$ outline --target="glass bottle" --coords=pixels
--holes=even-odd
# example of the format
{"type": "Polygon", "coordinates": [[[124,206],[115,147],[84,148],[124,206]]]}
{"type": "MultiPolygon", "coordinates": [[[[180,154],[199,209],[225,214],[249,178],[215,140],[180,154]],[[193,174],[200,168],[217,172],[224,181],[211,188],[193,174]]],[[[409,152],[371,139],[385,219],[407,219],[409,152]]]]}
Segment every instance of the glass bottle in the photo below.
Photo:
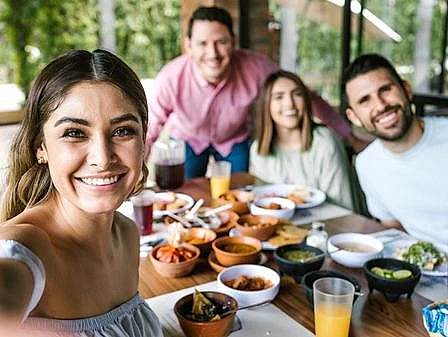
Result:
{"type": "Polygon", "coordinates": [[[325,224],[321,222],[313,222],[311,226],[311,229],[306,239],[306,244],[310,246],[316,247],[320,249],[324,252],[326,252],[327,244],[328,234],[325,230],[325,224]]]}

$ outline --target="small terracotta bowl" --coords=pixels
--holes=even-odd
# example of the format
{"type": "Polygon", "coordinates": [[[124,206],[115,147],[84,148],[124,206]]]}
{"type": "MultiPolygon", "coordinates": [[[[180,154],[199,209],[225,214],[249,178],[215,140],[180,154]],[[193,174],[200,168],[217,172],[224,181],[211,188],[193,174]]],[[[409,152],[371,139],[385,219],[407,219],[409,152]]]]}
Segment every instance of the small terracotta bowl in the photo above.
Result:
{"type": "MultiPolygon", "coordinates": [[[[235,312],[224,316],[219,320],[204,322],[195,321],[188,317],[188,313],[191,312],[193,304],[193,294],[189,294],[179,299],[174,306],[174,312],[186,337],[225,337],[229,335],[232,327],[235,316],[235,312]]],[[[212,302],[219,305],[224,305],[231,310],[236,309],[238,305],[237,301],[232,297],[222,293],[210,291],[202,292],[203,296],[204,295],[212,302]]]]}
{"type": "Polygon", "coordinates": [[[262,241],[267,240],[274,234],[278,220],[278,219],[272,216],[268,215],[252,215],[248,214],[240,217],[237,222],[236,227],[241,234],[245,236],[250,236],[262,241]]]}
{"type": "Polygon", "coordinates": [[[202,256],[206,256],[210,253],[211,249],[212,242],[216,239],[217,235],[213,230],[199,227],[189,229],[189,237],[185,241],[189,244],[193,245],[199,248],[202,256]]]}
{"type": "Polygon", "coordinates": [[[212,243],[212,247],[215,254],[216,258],[221,265],[226,267],[238,264],[256,264],[259,260],[259,254],[262,248],[261,241],[255,238],[243,236],[230,237],[226,236],[217,239],[212,243]],[[240,250],[242,248],[251,249],[248,251],[232,252],[236,249],[240,250]]]}
{"type": "Polygon", "coordinates": [[[239,190],[230,190],[229,192],[220,196],[217,201],[218,205],[221,205],[231,203],[233,204],[232,208],[230,209],[239,215],[241,215],[249,213],[249,203],[253,201],[255,198],[254,194],[251,192],[239,190]]]}
{"type": "MultiPolygon", "coordinates": [[[[225,235],[228,235],[229,231],[235,226],[239,216],[236,212],[225,210],[215,214],[215,220],[219,219],[221,223],[220,227],[214,228],[212,219],[208,217],[203,217],[201,218],[206,224],[211,224],[210,228],[216,233],[218,237],[225,235]]],[[[203,207],[198,210],[198,214],[201,214],[201,212],[206,212],[212,208],[208,207],[203,207]]]]}
{"type": "Polygon", "coordinates": [[[154,248],[149,256],[152,263],[156,271],[163,276],[173,278],[185,276],[191,273],[194,268],[197,264],[200,253],[200,249],[196,246],[184,243],[180,246],[190,251],[194,254],[192,258],[182,262],[162,262],[156,258],[157,251],[162,247],[168,246],[168,244],[163,244],[158,246],[154,248]]]}
{"type": "Polygon", "coordinates": [[[220,228],[213,229],[217,235],[219,237],[223,236],[228,235],[229,231],[235,226],[239,218],[239,216],[236,212],[232,211],[223,211],[225,212],[220,212],[218,215],[219,218],[223,219],[223,223],[220,228]]]}

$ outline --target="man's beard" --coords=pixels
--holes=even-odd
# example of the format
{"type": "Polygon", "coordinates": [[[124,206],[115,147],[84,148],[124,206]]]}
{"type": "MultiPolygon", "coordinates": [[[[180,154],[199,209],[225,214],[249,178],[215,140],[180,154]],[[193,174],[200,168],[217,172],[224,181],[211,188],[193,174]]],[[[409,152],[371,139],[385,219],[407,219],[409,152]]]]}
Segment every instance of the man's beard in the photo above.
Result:
{"type": "MultiPolygon", "coordinates": [[[[406,104],[404,107],[400,108],[399,114],[401,114],[399,121],[399,128],[392,133],[385,131],[374,129],[376,130],[367,130],[378,138],[382,140],[389,141],[395,141],[399,140],[406,134],[410,127],[412,122],[412,113],[411,109],[410,104],[406,104]]],[[[386,107],[385,111],[386,111],[392,107],[386,107]]]]}

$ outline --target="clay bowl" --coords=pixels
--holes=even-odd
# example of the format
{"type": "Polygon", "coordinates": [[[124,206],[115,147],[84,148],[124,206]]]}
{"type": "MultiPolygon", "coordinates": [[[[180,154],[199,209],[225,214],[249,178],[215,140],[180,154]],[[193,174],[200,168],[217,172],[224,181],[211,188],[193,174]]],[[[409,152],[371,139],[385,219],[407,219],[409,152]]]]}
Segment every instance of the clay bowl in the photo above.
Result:
{"type": "Polygon", "coordinates": [[[223,222],[221,226],[221,227],[213,229],[216,233],[218,237],[224,236],[229,234],[230,230],[236,225],[238,218],[239,220],[239,216],[236,212],[230,211],[219,212],[218,216],[223,222]]]}
{"type": "Polygon", "coordinates": [[[152,263],[156,271],[161,275],[165,277],[173,278],[185,276],[191,273],[198,261],[200,253],[200,249],[196,246],[184,243],[180,247],[187,249],[193,253],[193,257],[185,261],[181,262],[163,262],[156,258],[158,250],[163,247],[170,246],[167,244],[163,244],[158,246],[154,248],[149,256],[152,263]]]}
{"type": "MultiPolygon", "coordinates": [[[[221,223],[220,227],[215,228],[212,223],[209,219],[212,218],[205,217],[201,218],[204,222],[212,224],[210,228],[216,233],[218,237],[225,236],[223,235],[228,235],[229,231],[235,226],[238,219],[239,215],[232,211],[226,210],[220,212],[215,215],[215,219],[219,220],[221,223]]],[[[199,208],[198,214],[208,211],[210,209],[209,207],[199,208]]]]}
{"type": "MultiPolygon", "coordinates": [[[[179,299],[174,306],[174,312],[186,337],[224,337],[228,336],[231,330],[235,316],[235,312],[224,316],[219,320],[204,322],[199,322],[192,319],[189,315],[191,312],[193,304],[193,294],[189,294],[179,299]]],[[[210,291],[202,292],[202,294],[215,304],[221,306],[225,306],[230,310],[235,310],[238,306],[237,301],[232,297],[222,293],[210,291]]]]}
{"type": "Polygon", "coordinates": [[[219,264],[226,267],[239,264],[254,264],[258,263],[260,254],[262,247],[261,241],[252,237],[240,236],[231,237],[225,236],[224,237],[218,238],[212,243],[212,247],[219,264]],[[250,248],[250,251],[235,251],[235,248],[250,248]]]}
{"type": "Polygon", "coordinates": [[[216,239],[217,235],[213,230],[199,227],[196,227],[189,230],[188,238],[185,239],[186,243],[193,245],[199,248],[202,256],[206,256],[210,253],[211,249],[212,242],[216,239]]]}
{"type": "Polygon", "coordinates": [[[240,217],[237,222],[236,227],[241,234],[245,236],[249,236],[257,239],[262,241],[267,240],[274,234],[278,220],[278,219],[272,216],[268,215],[252,215],[248,214],[240,217]]]}
{"type": "Polygon", "coordinates": [[[229,203],[234,204],[230,210],[233,211],[239,215],[241,215],[249,213],[249,203],[253,201],[255,198],[254,194],[251,192],[239,190],[230,190],[229,192],[220,196],[217,200],[217,205],[223,205],[229,203]]]}

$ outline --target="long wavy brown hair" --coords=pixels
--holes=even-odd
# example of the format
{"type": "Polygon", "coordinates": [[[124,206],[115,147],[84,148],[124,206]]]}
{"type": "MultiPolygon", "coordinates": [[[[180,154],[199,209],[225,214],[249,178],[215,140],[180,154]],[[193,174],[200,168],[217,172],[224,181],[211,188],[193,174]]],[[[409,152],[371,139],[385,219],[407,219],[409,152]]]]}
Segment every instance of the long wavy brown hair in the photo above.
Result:
{"type": "MultiPolygon", "coordinates": [[[[138,77],[130,67],[114,54],[104,50],[97,50],[90,52],[83,50],[76,50],[67,53],[55,59],[45,67],[36,79],[30,91],[24,110],[24,118],[18,131],[13,140],[9,156],[9,170],[7,175],[6,188],[3,198],[1,208],[0,221],[5,221],[17,215],[26,209],[48,200],[54,192],[54,188],[47,165],[39,165],[36,156],[36,152],[43,139],[43,127],[53,112],[63,100],[71,88],[82,81],[97,82],[108,82],[119,88],[130,100],[138,110],[143,126],[143,135],[146,135],[148,119],[148,110],[145,92],[138,77]]],[[[134,188],[131,195],[141,190],[148,174],[148,170],[143,160],[142,177],[134,188]]]]}
{"type": "Polygon", "coordinates": [[[274,126],[275,123],[272,118],[270,110],[272,91],[273,86],[276,81],[281,78],[286,78],[292,80],[302,90],[305,108],[301,122],[298,127],[301,129],[301,141],[302,145],[301,152],[306,151],[310,148],[312,141],[313,124],[311,114],[312,111],[310,94],[308,89],[301,79],[295,74],[288,71],[281,70],[268,76],[264,83],[263,87],[258,98],[257,104],[257,108],[255,116],[255,137],[258,143],[258,153],[263,156],[265,156],[273,153],[274,145],[277,137],[276,130],[274,126]]]}

